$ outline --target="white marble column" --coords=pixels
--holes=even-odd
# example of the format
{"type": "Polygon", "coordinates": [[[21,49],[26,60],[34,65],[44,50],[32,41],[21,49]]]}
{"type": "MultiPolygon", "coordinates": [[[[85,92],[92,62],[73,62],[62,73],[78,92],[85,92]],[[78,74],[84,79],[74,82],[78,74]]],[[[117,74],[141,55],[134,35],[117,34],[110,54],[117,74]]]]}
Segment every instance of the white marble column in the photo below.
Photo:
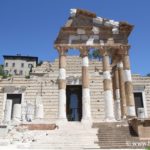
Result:
{"type": "Polygon", "coordinates": [[[104,81],[103,79],[104,90],[104,94],[105,110],[105,117],[106,121],[113,121],[115,120],[114,113],[114,104],[112,90],[112,82],[110,70],[110,61],[109,56],[106,52],[104,55],[103,53],[103,75],[104,81]]]}
{"type": "Polygon", "coordinates": [[[11,99],[7,99],[5,105],[4,119],[4,122],[7,123],[11,121],[12,105],[12,100],[11,99]]]}
{"type": "Polygon", "coordinates": [[[59,120],[67,121],[65,120],[67,120],[66,113],[66,52],[67,50],[63,48],[61,48],[57,51],[59,51],[59,81],[58,85],[59,89],[59,109],[58,116],[59,120]]]}
{"type": "Polygon", "coordinates": [[[91,119],[91,111],[90,96],[89,80],[89,69],[88,71],[89,66],[88,51],[86,48],[82,48],[84,49],[80,49],[82,60],[82,122],[87,121],[91,121],[92,117],[91,119]]]}
{"type": "Polygon", "coordinates": [[[130,117],[134,117],[136,116],[135,109],[135,105],[133,93],[132,77],[130,67],[130,63],[129,56],[127,53],[123,58],[124,75],[125,86],[126,96],[127,112],[127,116],[130,117]]]}

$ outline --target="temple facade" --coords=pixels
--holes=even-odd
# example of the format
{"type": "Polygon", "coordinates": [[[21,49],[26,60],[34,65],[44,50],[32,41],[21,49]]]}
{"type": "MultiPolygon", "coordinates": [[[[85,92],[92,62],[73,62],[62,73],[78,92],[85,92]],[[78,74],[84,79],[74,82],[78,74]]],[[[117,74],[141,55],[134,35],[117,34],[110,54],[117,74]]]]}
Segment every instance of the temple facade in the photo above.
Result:
{"type": "Polygon", "coordinates": [[[128,37],[134,26],[124,22],[119,22],[99,17],[95,14],[87,11],[76,9],[71,9],[70,16],[65,26],[61,28],[55,43],[55,47],[58,51],[59,55],[59,59],[56,59],[53,63],[45,62],[40,66],[33,68],[30,78],[19,77],[12,77],[5,79],[1,79],[0,83],[1,91],[0,103],[1,111],[1,121],[8,122],[16,117],[21,120],[26,121],[31,121],[35,119],[44,119],[68,121],[87,121],[91,122],[112,121],[119,121],[123,119],[138,117],[146,118],[150,115],[149,104],[149,85],[150,77],[142,77],[138,75],[131,75],[130,62],[129,56],[130,46],[128,43],[128,37]],[[98,50],[102,57],[102,61],[94,60],[89,60],[88,55],[91,50],[98,50]],[[81,56],[75,57],[67,56],[67,52],[72,49],[79,50],[81,56]],[[20,114],[16,116],[15,113],[20,114]]]}
{"type": "MultiPolygon", "coordinates": [[[[0,77],[0,117],[1,129],[13,126],[12,130],[7,132],[4,137],[9,136],[9,144],[12,144],[12,141],[20,141],[23,143],[28,143],[30,149],[34,148],[49,149],[69,149],[74,148],[78,150],[85,149],[99,149],[103,148],[107,149],[114,148],[145,148],[150,145],[149,139],[150,137],[150,77],[145,77],[131,73],[130,56],[130,46],[128,42],[128,38],[134,26],[126,22],[119,22],[99,17],[94,13],[88,11],[77,9],[71,9],[69,17],[65,25],[61,29],[54,43],[54,46],[58,52],[59,56],[54,62],[44,62],[39,66],[33,67],[29,77],[17,76],[11,76],[4,79],[0,77]],[[89,58],[89,52],[97,50],[103,59],[100,60],[89,58]],[[73,49],[79,51],[79,56],[69,56],[68,52],[73,49]],[[33,132],[29,130],[37,130],[33,132]],[[48,130],[55,130],[53,131],[46,131],[48,130]]],[[[18,146],[25,148],[23,144],[18,146]]]]}
{"type": "MultiPolygon", "coordinates": [[[[127,113],[126,111],[127,107],[126,98],[126,94],[124,95],[125,103],[123,108],[121,100],[121,88],[120,83],[117,89],[113,91],[113,86],[111,86],[111,99],[108,97],[111,102],[108,101],[109,104],[106,104],[105,97],[105,87],[102,85],[107,81],[104,81],[103,68],[102,61],[94,60],[89,60],[88,75],[88,88],[89,96],[87,104],[83,97],[86,92],[83,89],[83,82],[87,82],[86,80],[82,82],[83,78],[82,76],[83,70],[82,61],[82,57],[76,56],[66,56],[66,73],[65,77],[66,83],[66,87],[64,91],[65,95],[60,95],[59,84],[59,65],[60,63],[58,58],[53,63],[45,62],[40,66],[33,68],[32,75],[31,73],[30,78],[26,78],[21,76],[10,77],[6,79],[0,79],[0,105],[1,111],[0,116],[1,122],[8,122],[15,118],[21,121],[33,121],[38,119],[42,119],[46,120],[50,122],[55,122],[62,119],[62,114],[64,115],[64,119],[70,121],[81,121],[81,123],[86,116],[88,120],[94,122],[115,121],[119,121],[127,118],[127,113]],[[61,100],[64,100],[64,104],[61,105],[61,100]],[[14,116],[16,111],[19,116],[14,116]],[[119,95],[112,95],[116,92],[119,95]],[[125,110],[123,115],[123,109],[125,106],[125,110]],[[12,104],[6,104],[10,102],[12,104]],[[16,108],[17,110],[13,110],[16,108]]],[[[150,118],[150,105],[149,101],[150,97],[149,93],[150,91],[150,77],[143,77],[139,75],[132,75],[134,105],[135,107],[135,116],[145,118],[150,118]]],[[[120,80],[119,75],[123,78],[119,73],[124,68],[118,68],[118,72],[116,76],[113,73],[112,77],[118,77],[119,79],[116,84],[118,84],[120,80]]]]}

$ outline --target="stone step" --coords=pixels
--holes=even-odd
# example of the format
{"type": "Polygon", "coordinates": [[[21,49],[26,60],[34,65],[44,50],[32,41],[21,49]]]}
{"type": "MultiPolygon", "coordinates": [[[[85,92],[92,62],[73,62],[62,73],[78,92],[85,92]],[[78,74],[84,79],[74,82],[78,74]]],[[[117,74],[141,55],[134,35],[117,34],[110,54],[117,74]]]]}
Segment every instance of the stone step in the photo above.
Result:
{"type": "MultiPolygon", "coordinates": [[[[129,142],[139,142],[139,141],[138,137],[135,137],[130,134],[130,130],[129,127],[128,127],[126,122],[118,123],[119,122],[114,123],[116,122],[112,123],[96,123],[92,126],[99,129],[97,135],[99,142],[96,143],[99,144],[101,148],[109,149],[112,148],[136,148],[136,146],[133,147],[126,144],[129,142]]],[[[137,148],[139,148],[138,146],[137,148]]]]}

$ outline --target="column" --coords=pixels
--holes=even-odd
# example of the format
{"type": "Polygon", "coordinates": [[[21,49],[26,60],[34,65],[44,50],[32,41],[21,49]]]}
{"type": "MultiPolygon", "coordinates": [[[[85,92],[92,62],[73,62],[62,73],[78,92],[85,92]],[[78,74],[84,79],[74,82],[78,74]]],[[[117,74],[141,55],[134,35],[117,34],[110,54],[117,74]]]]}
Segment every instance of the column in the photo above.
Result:
{"type": "Polygon", "coordinates": [[[134,100],[133,91],[132,79],[130,67],[130,62],[128,54],[126,54],[123,58],[124,75],[125,87],[126,96],[127,112],[127,116],[130,117],[134,117],[136,116],[135,111],[135,104],[134,100]]]}
{"type": "Polygon", "coordinates": [[[90,121],[91,119],[91,111],[90,96],[89,80],[89,69],[88,71],[89,66],[88,51],[86,48],[82,48],[84,49],[80,49],[82,60],[82,121],[90,121]]]}
{"type": "Polygon", "coordinates": [[[120,93],[119,84],[119,80],[118,69],[116,65],[114,68],[114,96],[115,94],[114,99],[115,97],[114,101],[115,99],[114,104],[114,108],[115,116],[116,120],[120,120],[121,118],[120,103],[120,93]]]}
{"type": "Polygon", "coordinates": [[[125,90],[124,79],[123,64],[122,62],[119,62],[117,65],[118,68],[119,80],[120,96],[121,100],[121,118],[126,118],[126,99],[125,90]]]}
{"type": "Polygon", "coordinates": [[[106,121],[109,121],[114,120],[114,105],[112,91],[112,83],[110,69],[110,62],[109,57],[107,53],[106,53],[104,54],[103,55],[103,75],[104,81],[103,79],[104,93],[105,111],[105,117],[106,121]]]}
{"type": "Polygon", "coordinates": [[[115,90],[115,82],[114,71],[115,67],[112,67],[112,84],[113,96],[114,101],[116,99],[115,90]]]}
{"type": "Polygon", "coordinates": [[[4,123],[9,123],[11,120],[12,104],[12,100],[11,99],[7,99],[6,102],[5,106],[4,119],[4,123]]]}
{"type": "Polygon", "coordinates": [[[58,85],[59,91],[59,107],[58,118],[61,120],[66,120],[66,49],[62,49],[62,48],[58,50],[59,52],[59,81],[58,85]]]}

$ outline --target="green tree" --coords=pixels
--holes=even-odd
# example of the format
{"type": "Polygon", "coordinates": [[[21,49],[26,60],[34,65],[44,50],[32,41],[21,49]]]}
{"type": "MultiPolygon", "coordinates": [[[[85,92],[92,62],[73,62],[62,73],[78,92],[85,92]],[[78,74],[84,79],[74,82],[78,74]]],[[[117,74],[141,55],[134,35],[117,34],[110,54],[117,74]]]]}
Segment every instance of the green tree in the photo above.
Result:
{"type": "Polygon", "coordinates": [[[32,71],[33,65],[31,64],[29,73],[33,72],[32,71]]]}
{"type": "Polygon", "coordinates": [[[92,56],[94,59],[98,59],[100,61],[102,58],[100,54],[98,48],[97,50],[93,50],[92,55],[92,56]]]}
{"type": "Polygon", "coordinates": [[[92,54],[90,52],[88,55],[89,59],[92,59],[92,54]]]}
{"type": "Polygon", "coordinates": [[[3,65],[0,65],[0,76],[4,76],[3,65]]]}
{"type": "Polygon", "coordinates": [[[150,73],[148,73],[147,76],[150,77],[150,73]]]}
{"type": "Polygon", "coordinates": [[[148,147],[144,150],[150,150],[150,147],[148,147]]]}
{"type": "Polygon", "coordinates": [[[4,70],[3,65],[0,65],[0,77],[5,78],[13,76],[9,74],[5,74],[4,70]]]}
{"type": "Polygon", "coordinates": [[[37,65],[38,66],[42,65],[44,63],[42,62],[44,61],[40,60],[37,65]]]}

